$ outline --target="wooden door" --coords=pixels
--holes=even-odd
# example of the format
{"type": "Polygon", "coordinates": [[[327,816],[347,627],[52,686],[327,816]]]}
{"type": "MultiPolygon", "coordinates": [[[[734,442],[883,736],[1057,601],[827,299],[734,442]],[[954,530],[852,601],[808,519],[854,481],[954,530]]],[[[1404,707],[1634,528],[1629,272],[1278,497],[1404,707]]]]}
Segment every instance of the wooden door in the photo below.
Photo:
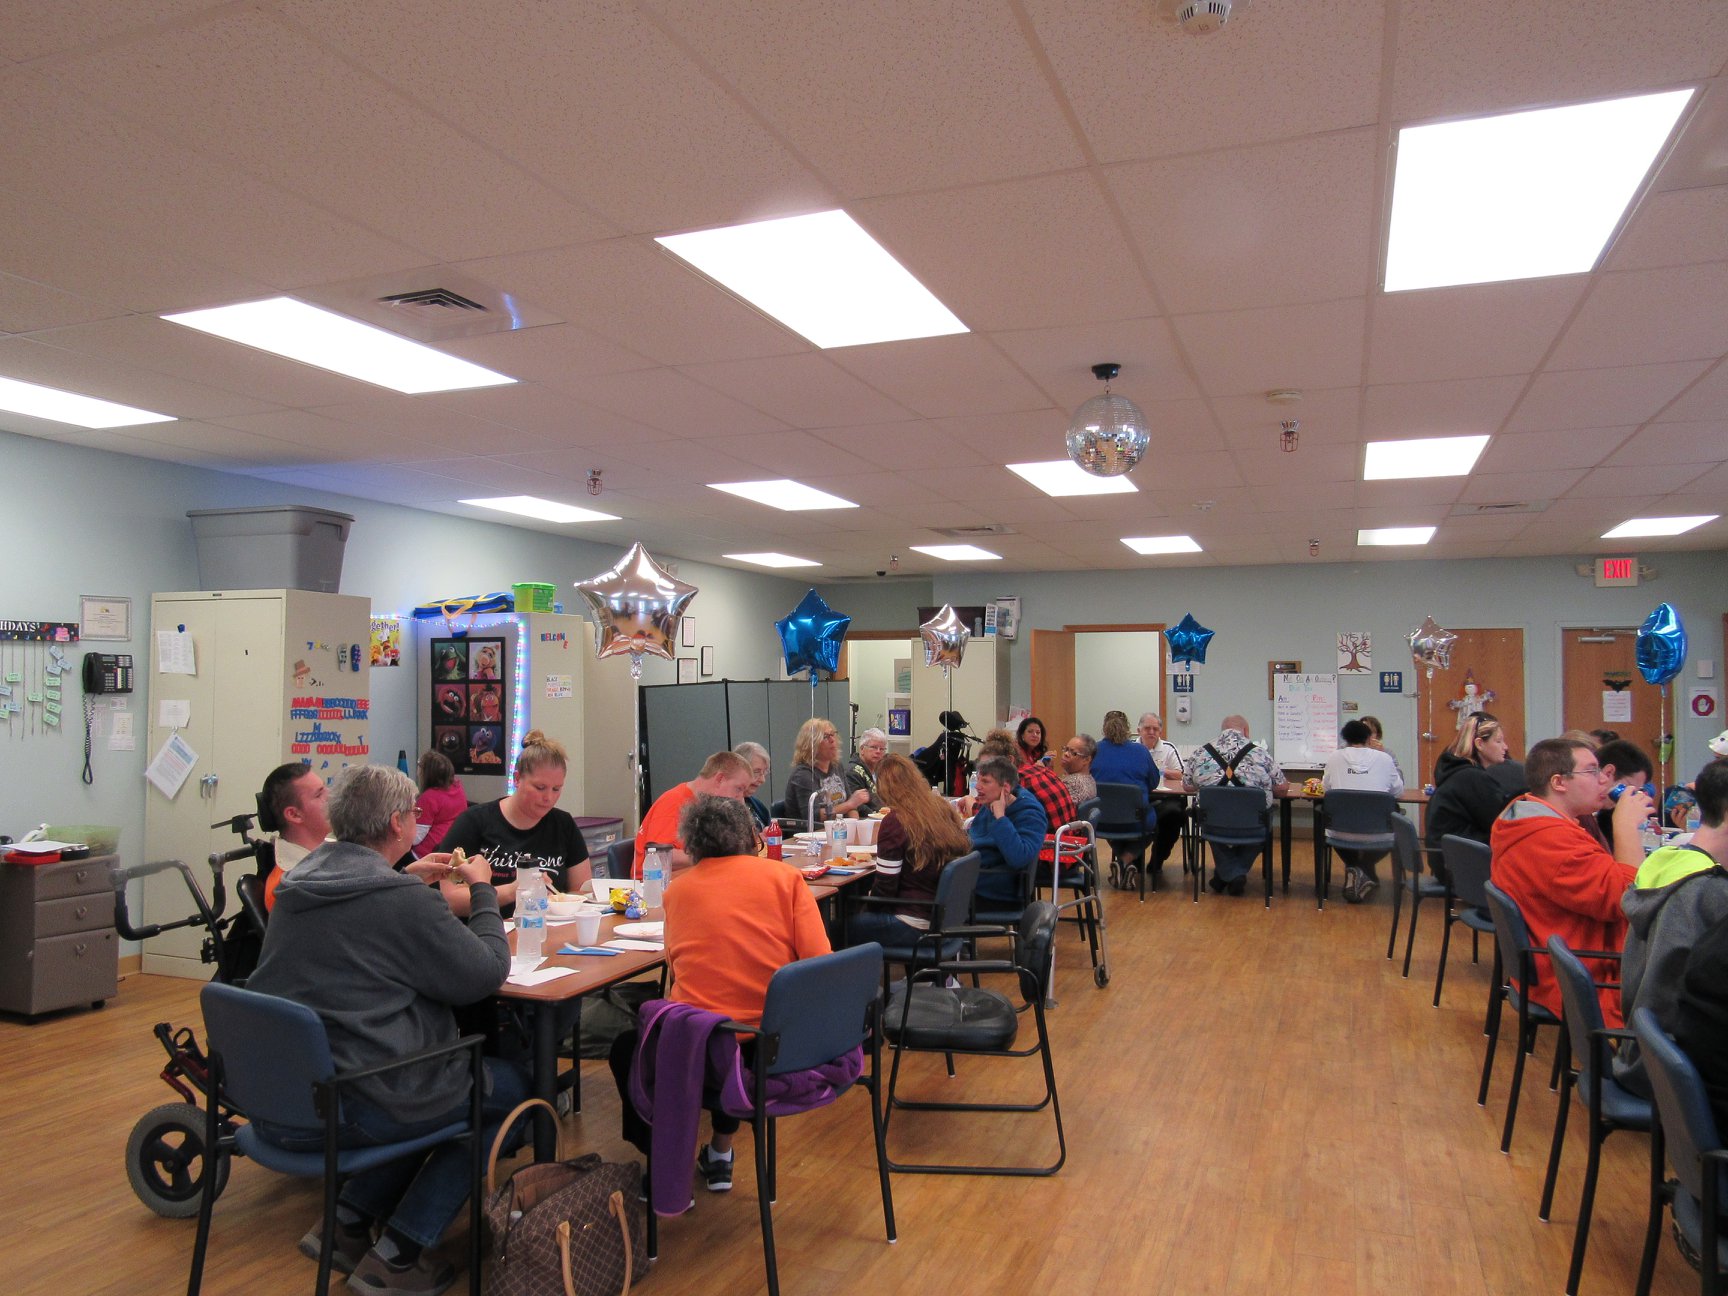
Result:
{"type": "MultiPolygon", "coordinates": [[[[1630,628],[1567,629],[1563,633],[1562,664],[1563,688],[1562,724],[1565,729],[1610,729],[1640,747],[1654,761],[1658,758],[1660,736],[1665,729],[1660,688],[1646,683],[1635,665],[1636,629],[1630,628]],[[1615,706],[1625,707],[1629,699],[1631,720],[1607,719],[1615,706]]],[[[1669,784],[1671,770],[1664,768],[1661,783],[1669,784]]]]}
{"type": "Polygon", "coordinates": [[[1460,708],[1451,704],[1463,703],[1467,678],[1474,681],[1484,701],[1483,709],[1497,716],[1508,739],[1511,759],[1521,760],[1527,746],[1524,687],[1524,638],[1522,629],[1457,629],[1449,669],[1437,671],[1430,683],[1423,668],[1415,667],[1417,683],[1417,721],[1424,735],[1418,741],[1417,770],[1407,772],[1407,782],[1414,786],[1432,783],[1436,759],[1453,741],[1459,724],[1460,708]]]}
{"type": "Polygon", "coordinates": [[[1031,632],[1031,712],[1043,720],[1046,726],[1046,742],[1055,751],[1077,732],[1075,712],[1075,635],[1072,631],[1035,629],[1031,632]]]}

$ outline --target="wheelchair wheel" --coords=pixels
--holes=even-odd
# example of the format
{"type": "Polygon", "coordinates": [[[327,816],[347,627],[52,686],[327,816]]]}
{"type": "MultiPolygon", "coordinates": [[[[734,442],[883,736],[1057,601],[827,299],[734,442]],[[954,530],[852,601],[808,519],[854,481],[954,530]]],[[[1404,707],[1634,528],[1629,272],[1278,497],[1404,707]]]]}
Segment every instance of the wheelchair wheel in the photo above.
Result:
{"type": "MultiPolygon", "coordinates": [[[[205,1145],[205,1115],[198,1106],[180,1101],[161,1105],[140,1118],[131,1132],[126,1151],[128,1180],[140,1200],[154,1212],[168,1218],[186,1218],[198,1214],[203,1179],[212,1159],[205,1145]]],[[[230,1155],[222,1150],[215,1154],[216,1194],[223,1192],[230,1170],[230,1155]]]]}

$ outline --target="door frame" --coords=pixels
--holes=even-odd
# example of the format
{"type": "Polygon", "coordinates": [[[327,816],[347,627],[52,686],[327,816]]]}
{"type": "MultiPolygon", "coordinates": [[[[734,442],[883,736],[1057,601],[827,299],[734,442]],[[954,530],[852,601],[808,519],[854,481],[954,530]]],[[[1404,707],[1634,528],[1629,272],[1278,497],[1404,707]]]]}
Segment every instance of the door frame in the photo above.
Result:
{"type": "MultiPolygon", "coordinates": [[[[1168,623],[1067,623],[1054,631],[1072,636],[1084,633],[1142,633],[1151,632],[1162,633],[1168,629],[1168,623]]],[[[1168,731],[1168,706],[1169,672],[1165,669],[1161,654],[1159,677],[1159,715],[1166,718],[1166,731],[1168,731]]],[[[1033,714],[1041,714],[1036,696],[1032,694],[1030,685],[1037,676],[1035,668],[1029,665],[1029,692],[1030,704],[1033,714]]],[[[1068,711],[1073,712],[1072,699],[1068,711]]]]}

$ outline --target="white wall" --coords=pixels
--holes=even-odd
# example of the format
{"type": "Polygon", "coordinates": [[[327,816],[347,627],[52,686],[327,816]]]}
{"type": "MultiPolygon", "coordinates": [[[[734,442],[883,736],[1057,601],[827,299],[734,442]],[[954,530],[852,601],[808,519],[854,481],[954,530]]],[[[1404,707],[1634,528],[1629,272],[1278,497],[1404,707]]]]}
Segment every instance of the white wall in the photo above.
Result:
{"type": "Polygon", "coordinates": [[[887,730],[886,694],[894,689],[893,660],[909,658],[911,650],[909,640],[849,640],[847,644],[849,675],[852,701],[859,706],[858,721],[859,731],[872,726],[887,730]]]}
{"type": "MultiPolygon", "coordinates": [[[[518,580],[553,582],[568,611],[581,611],[570,585],[605,570],[621,556],[622,547],[447,516],[32,438],[0,434],[0,462],[12,487],[7,503],[5,569],[0,578],[0,619],[77,621],[80,594],[124,595],[132,599],[132,642],[89,645],[145,659],[151,593],[199,589],[196,551],[186,510],[295,503],[337,510],[356,517],[347,546],[340,593],[368,596],[376,614],[403,613],[433,598],[506,589],[518,580]]],[[[142,679],[134,702],[139,750],[115,753],[99,742],[92,758],[94,784],[81,783],[82,726],[74,721],[81,696],[68,689],[65,733],[22,738],[0,726],[0,832],[16,836],[40,821],[121,825],[123,863],[138,862],[143,850],[144,701],[148,695],[142,679]]],[[[796,604],[807,584],[678,559],[679,576],[701,590],[690,606],[699,644],[715,644],[717,675],[749,680],[778,675],[779,645],[773,624],[796,604]]],[[[372,744],[376,760],[393,762],[398,748],[415,752],[415,671],[410,667],[372,671],[372,744]]],[[[643,683],[672,683],[673,664],[649,658],[643,683]]],[[[628,660],[613,657],[600,665],[626,672],[628,660]]]]}
{"type": "MultiPolygon", "coordinates": [[[[1075,717],[1079,731],[1099,736],[1106,711],[1118,709],[1128,715],[1131,727],[1145,711],[1161,711],[1159,696],[1161,634],[1154,632],[1085,632],[1075,635],[1075,717]]],[[[1047,740],[1054,749],[1067,740],[1068,735],[1049,735],[1047,740]]],[[[1020,676],[1016,676],[1016,697],[1028,692],[1020,676]]]]}

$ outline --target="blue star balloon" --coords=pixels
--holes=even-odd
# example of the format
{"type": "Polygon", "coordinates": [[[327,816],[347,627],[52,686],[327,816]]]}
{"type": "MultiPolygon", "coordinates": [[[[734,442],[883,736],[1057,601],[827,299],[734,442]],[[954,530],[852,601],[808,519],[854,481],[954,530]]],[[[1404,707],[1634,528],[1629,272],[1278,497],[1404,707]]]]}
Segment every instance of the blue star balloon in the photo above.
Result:
{"type": "Polygon", "coordinates": [[[775,623],[781,639],[786,669],[789,674],[808,669],[812,685],[816,682],[818,670],[833,672],[838,669],[840,648],[851,620],[849,616],[839,614],[826,603],[815,590],[811,588],[792,612],[775,623]]]}
{"type": "Polygon", "coordinates": [[[1665,685],[1679,674],[1684,664],[1688,646],[1686,632],[1678,612],[1671,604],[1664,602],[1656,607],[1641,625],[1636,638],[1635,659],[1639,670],[1646,682],[1652,685],[1665,685]]]}
{"type": "Polygon", "coordinates": [[[1209,642],[1216,632],[1204,627],[1189,614],[1185,614],[1180,623],[1174,627],[1166,629],[1165,634],[1168,641],[1173,662],[1192,662],[1205,663],[1209,642]]]}

